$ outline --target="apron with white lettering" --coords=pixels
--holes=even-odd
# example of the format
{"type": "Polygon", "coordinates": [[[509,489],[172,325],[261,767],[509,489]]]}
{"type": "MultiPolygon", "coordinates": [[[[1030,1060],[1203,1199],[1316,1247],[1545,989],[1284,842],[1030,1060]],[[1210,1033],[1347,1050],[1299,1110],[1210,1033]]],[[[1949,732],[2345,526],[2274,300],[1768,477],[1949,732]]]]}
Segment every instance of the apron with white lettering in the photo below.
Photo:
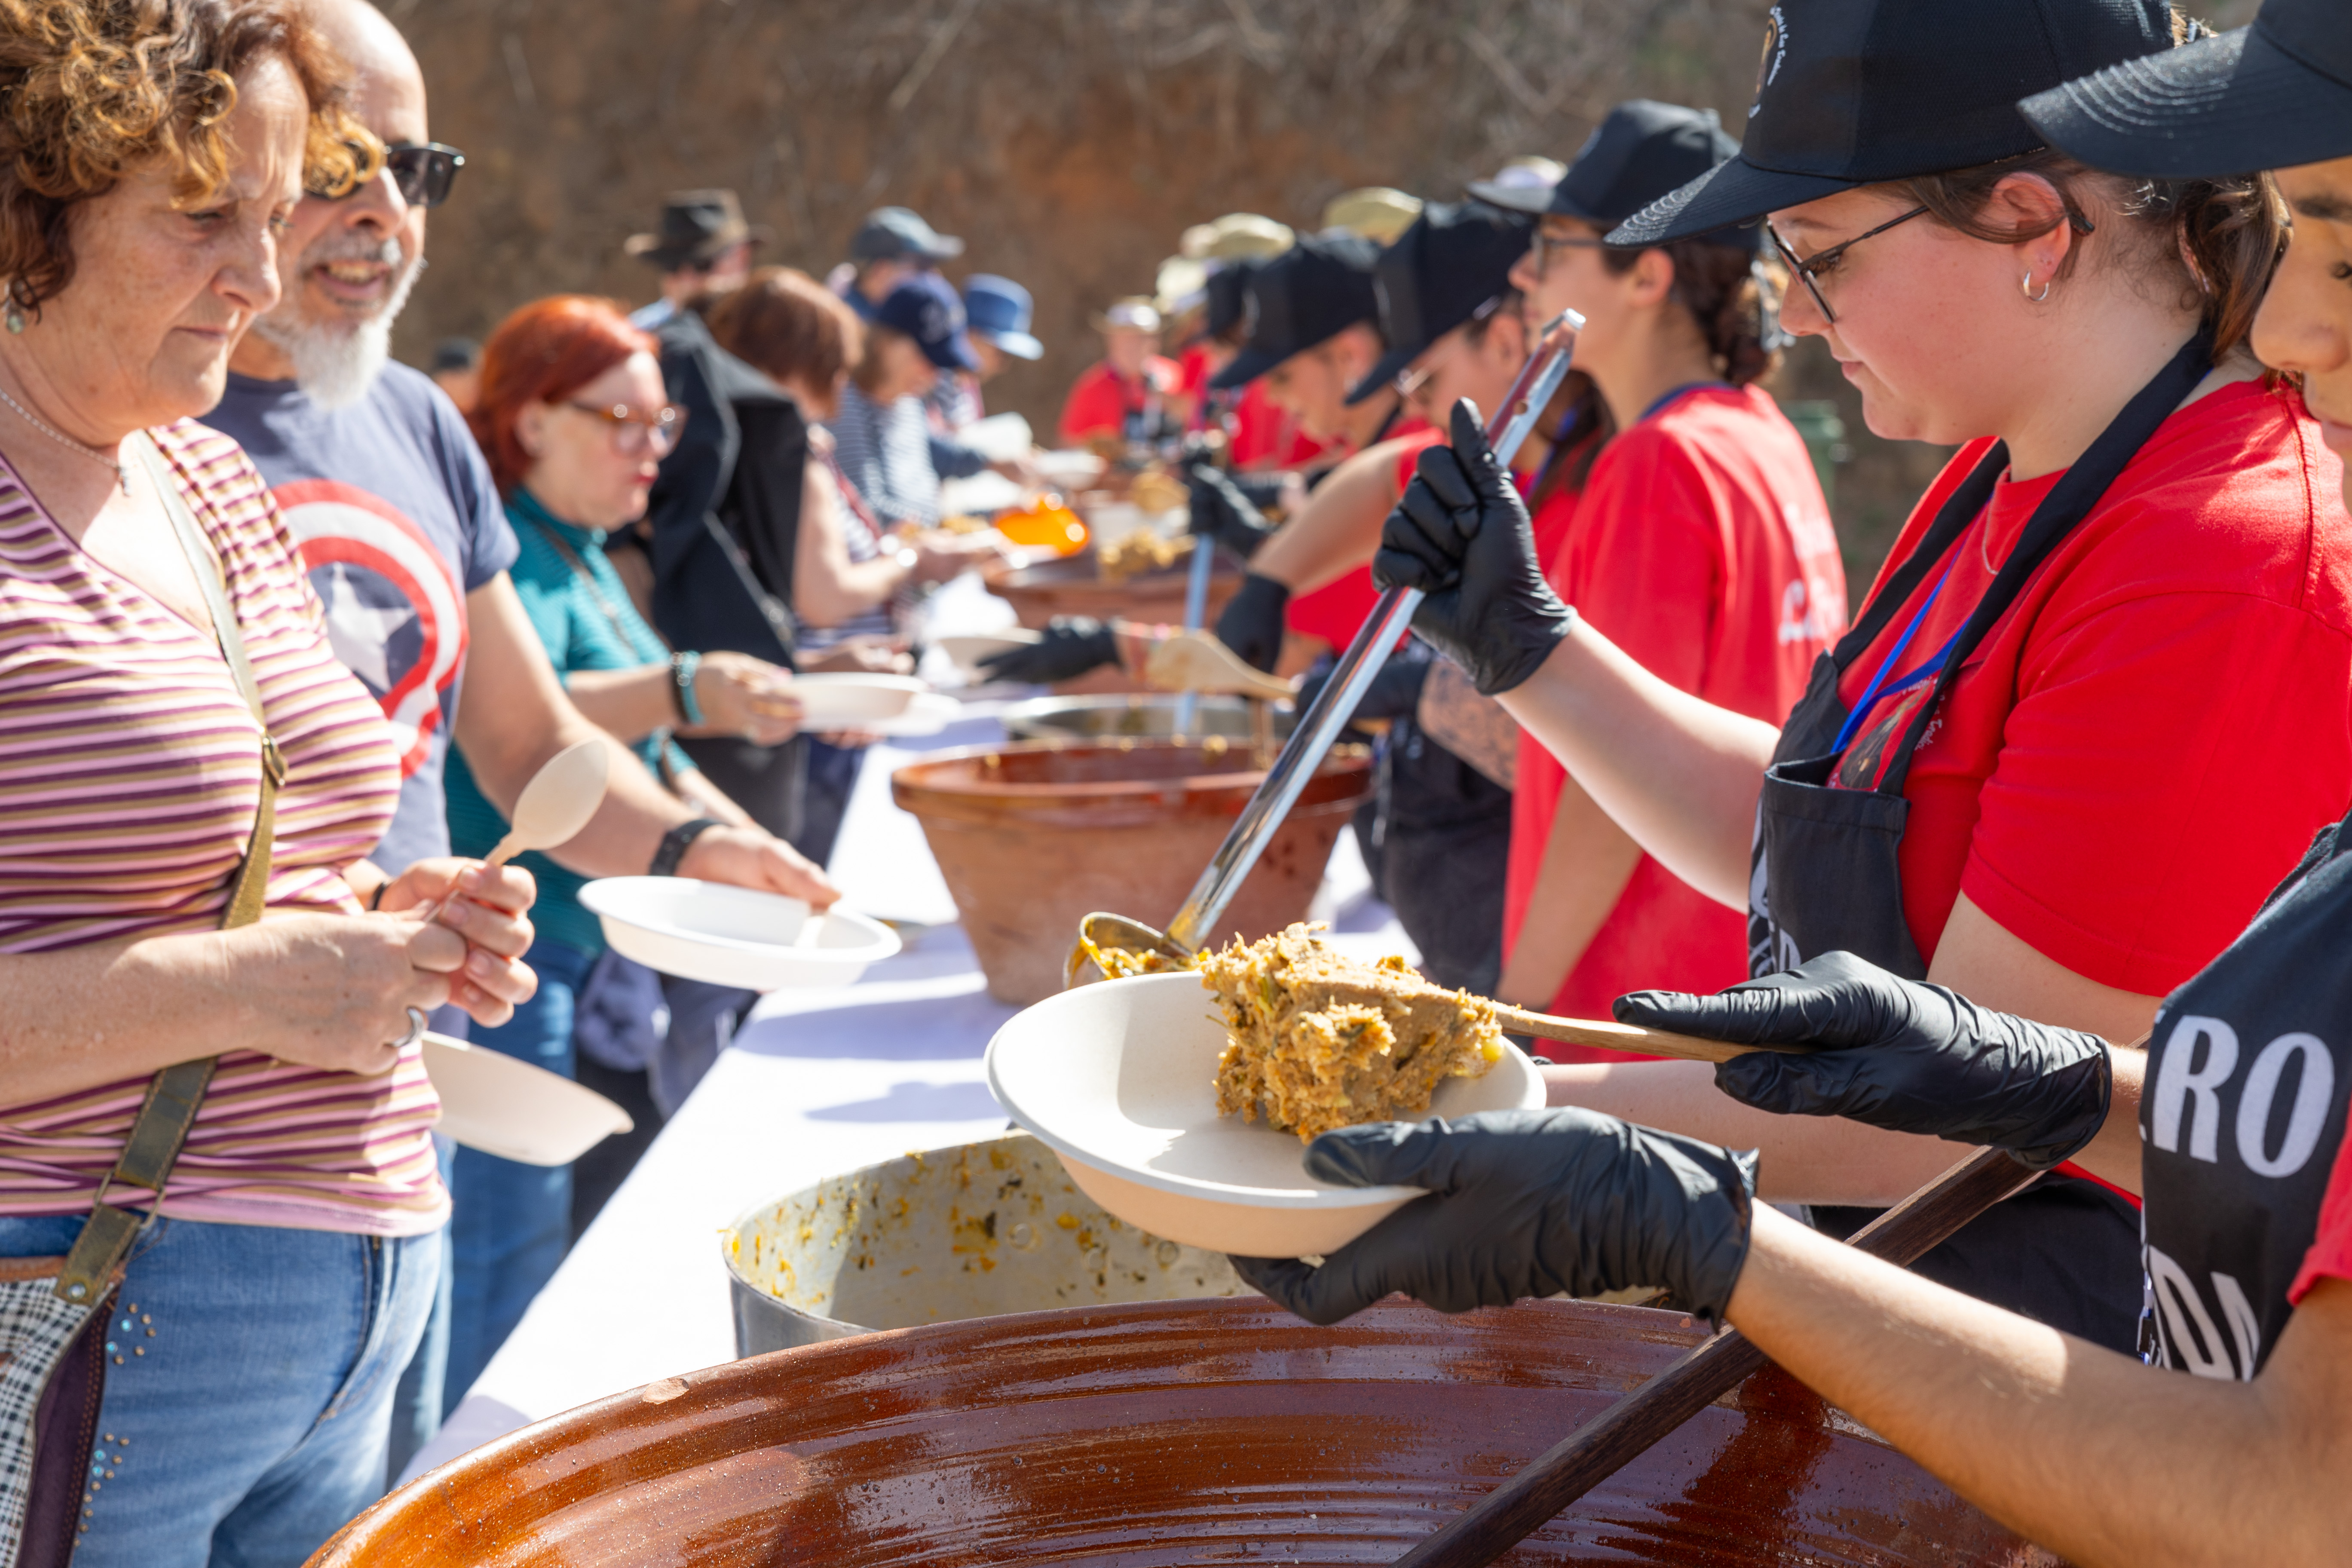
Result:
{"type": "Polygon", "coordinates": [[[2352,931],[2352,819],[2325,829],[2302,864],[2238,942],[2164,1002],[2157,1019],[2141,1109],[2147,1301],[2141,1350],[2154,1363],[2207,1376],[2249,1379],[2263,1366],[2293,1310],[2287,1296],[2317,1231],[2325,1193],[2345,1139],[2352,1095],[2352,965],[2346,959],[2352,931]]]}
{"type": "MultiPolygon", "coordinates": [[[[2210,366],[2210,339],[2200,332],[2141,391],[2045,497],[1959,632],[1906,675],[1897,671],[1927,610],[1916,612],[1852,714],[1839,697],[1840,679],[1969,531],[2009,461],[1998,444],[1955,490],[1916,547],[1838,646],[1818,660],[1807,692],[1784,726],[1761,791],[1751,863],[1749,931],[1752,974],[1778,973],[1832,951],[1847,951],[1908,979],[1925,980],[1927,968],[1905,920],[1898,854],[1910,805],[1902,793],[1913,755],[1969,657],[2009,609],[2034,573],[2090,510],[2210,366]],[[1872,701],[1933,682],[1906,725],[1855,743],[1886,752],[1875,788],[1839,788],[1831,782],[1872,701]]],[[[2136,1344],[2141,1302],[2137,1219],[2129,1203],[2095,1183],[2055,1172],[1967,1226],[1914,1266],[1926,1278],[2126,1352],[2136,1344]]],[[[1879,1210],[1815,1205],[1815,1226],[1840,1238],[1853,1234],[1879,1210]]]]}

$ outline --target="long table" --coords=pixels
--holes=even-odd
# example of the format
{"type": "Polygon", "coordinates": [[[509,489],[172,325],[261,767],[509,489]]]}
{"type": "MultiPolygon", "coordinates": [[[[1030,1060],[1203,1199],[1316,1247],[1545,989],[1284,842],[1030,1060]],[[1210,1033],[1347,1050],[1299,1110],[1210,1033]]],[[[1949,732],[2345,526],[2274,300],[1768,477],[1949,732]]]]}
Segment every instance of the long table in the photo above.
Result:
{"type": "MultiPolygon", "coordinates": [[[[889,801],[890,772],[929,751],[1001,741],[995,704],[976,704],[939,736],[873,748],[849,809],[832,871],[849,905],[872,914],[931,924],[900,955],[873,967],[856,984],[770,994],[600,1215],[433,1442],[413,1459],[404,1480],[521,1426],[665,1376],[734,1359],[731,1317],[719,1232],[746,1210],[826,1177],[901,1154],[996,1135],[1008,1122],[982,1080],[982,1055],[992,1034],[1015,1009],[991,999],[918,823],[889,801]]],[[[1314,910],[1344,945],[1370,955],[1414,952],[1385,907],[1374,900],[1350,835],[1342,835],[1314,910]]]]}

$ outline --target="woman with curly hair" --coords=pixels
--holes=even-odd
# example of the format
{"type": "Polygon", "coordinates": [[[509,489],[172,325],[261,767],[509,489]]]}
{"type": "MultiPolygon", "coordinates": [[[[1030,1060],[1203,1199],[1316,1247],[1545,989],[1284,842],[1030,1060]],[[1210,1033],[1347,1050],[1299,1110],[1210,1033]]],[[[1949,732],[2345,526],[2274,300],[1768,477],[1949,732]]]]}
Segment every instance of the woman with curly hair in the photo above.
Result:
{"type": "Polygon", "coordinates": [[[333,193],[373,173],[380,147],[344,110],[340,66],[299,16],[275,0],[0,0],[0,1544],[24,1562],[297,1564],[383,1488],[388,1401],[427,1317],[448,1206],[428,1133],[438,1106],[416,1046],[426,1011],[451,1001],[494,1025],[531,994],[529,876],[440,859],[389,875],[366,860],[394,809],[400,773],[375,702],[337,661],[291,538],[242,450],[193,421],[221,396],[231,345],[279,296],[276,243],[305,187],[333,193]]]}

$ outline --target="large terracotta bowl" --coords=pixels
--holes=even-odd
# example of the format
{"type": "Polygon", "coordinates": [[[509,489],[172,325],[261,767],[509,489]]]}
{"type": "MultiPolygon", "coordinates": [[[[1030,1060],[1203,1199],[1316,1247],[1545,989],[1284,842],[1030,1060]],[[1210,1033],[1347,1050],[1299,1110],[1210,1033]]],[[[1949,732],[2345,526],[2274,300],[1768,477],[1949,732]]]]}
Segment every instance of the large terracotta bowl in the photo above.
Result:
{"type": "MultiPolygon", "coordinates": [[[[945,752],[902,768],[892,775],[893,800],[919,818],[993,996],[1024,1006],[1059,991],[1081,917],[1106,910],[1166,927],[1263,777],[1245,747],[1213,739],[1203,742],[1036,742],[945,752]]],[[[1265,935],[1305,917],[1340,829],[1372,789],[1370,758],[1360,748],[1336,748],[1309,783],[1218,926],[1215,937],[1265,935]]]]}
{"type": "MultiPolygon", "coordinates": [[[[1311,1327],[1258,1300],[1239,1299],[1065,1310],[856,1336],[711,1368],[588,1405],[473,1450],[388,1497],[320,1551],[311,1568],[615,1567],[926,1568],[929,1565],[1053,1563],[1058,1568],[1143,1568],[1208,1563],[1386,1563],[1697,1340],[1686,1319],[1644,1309],[1545,1301],[1450,1319],[1417,1307],[1385,1303],[1332,1330],[1311,1327]]],[[[1627,1467],[1509,1555],[1508,1563],[2020,1567],[2055,1563],[1777,1371],[1767,1370],[1627,1467]]]]}
{"type": "MultiPolygon", "coordinates": [[[[1138,574],[1116,584],[1103,579],[1092,547],[1071,556],[1018,568],[1001,565],[984,569],[982,578],[987,590],[1011,603],[1021,626],[1043,631],[1055,616],[1082,616],[1104,621],[1120,618],[1148,624],[1181,625],[1188,575],[1183,566],[1138,574]]],[[[1112,665],[1052,689],[1062,694],[1122,693],[1148,690],[1140,679],[1112,665]]],[[[1204,624],[1213,626],[1224,605],[1240,586],[1244,574],[1231,560],[1221,557],[1213,570],[1204,624]]]]}

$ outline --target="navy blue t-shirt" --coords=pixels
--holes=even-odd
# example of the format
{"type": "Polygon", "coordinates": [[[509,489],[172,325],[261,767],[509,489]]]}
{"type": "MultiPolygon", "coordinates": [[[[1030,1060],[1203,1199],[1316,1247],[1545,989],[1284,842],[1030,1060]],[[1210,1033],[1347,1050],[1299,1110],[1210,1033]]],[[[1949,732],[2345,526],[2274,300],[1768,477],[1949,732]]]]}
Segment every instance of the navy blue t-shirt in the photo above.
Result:
{"type": "Polygon", "coordinates": [[[465,595],[511,566],[519,548],[485,459],[454,404],[421,372],[389,363],[362,401],[341,409],[325,410],[290,381],[263,381],[231,374],[223,400],[203,422],[237,440],[270,486],[324,607],[333,651],[381,702],[403,756],[400,806],[372,859],[394,875],[417,859],[449,854],[442,770],[457,705],[467,640],[465,595]]]}

